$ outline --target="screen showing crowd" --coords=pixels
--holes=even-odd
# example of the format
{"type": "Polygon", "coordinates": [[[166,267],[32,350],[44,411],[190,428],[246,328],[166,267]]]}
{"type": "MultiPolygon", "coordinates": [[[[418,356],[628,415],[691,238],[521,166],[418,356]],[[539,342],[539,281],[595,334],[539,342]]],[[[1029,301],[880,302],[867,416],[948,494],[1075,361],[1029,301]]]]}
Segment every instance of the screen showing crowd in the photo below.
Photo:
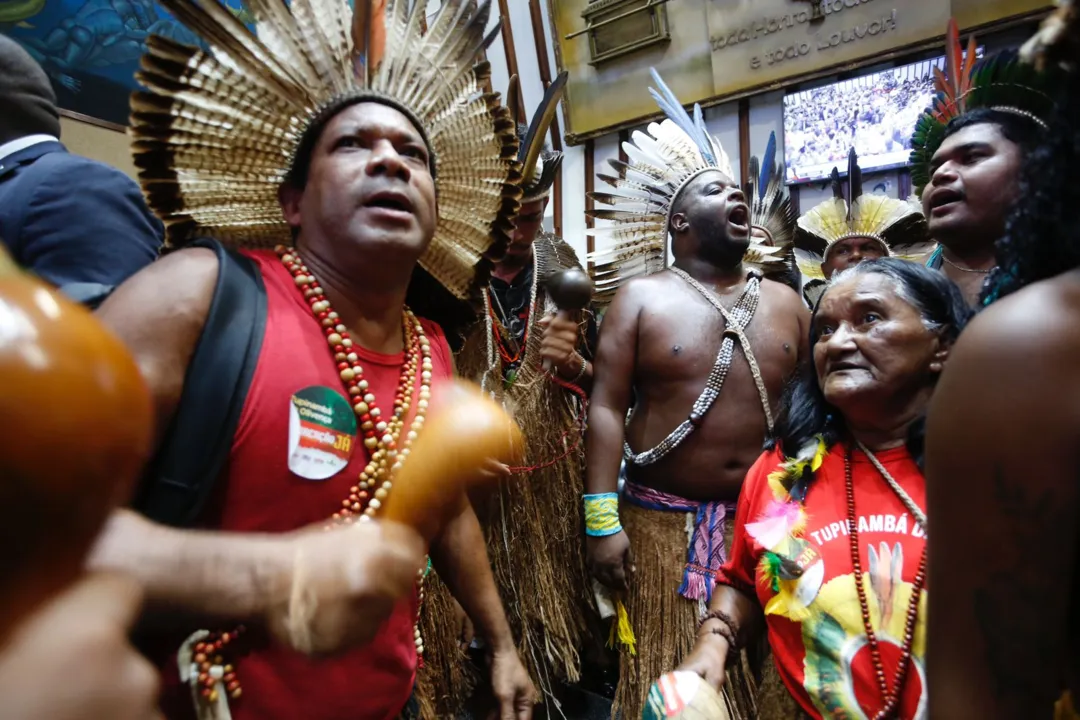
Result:
{"type": "MultiPolygon", "coordinates": [[[[889,169],[907,164],[911,149],[911,137],[919,115],[931,104],[934,94],[933,68],[945,69],[943,56],[787,95],[784,99],[784,149],[786,180],[790,184],[820,180],[829,176],[834,167],[845,169],[849,150],[854,147],[858,153],[860,166],[864,171],[889,169]]],[[[980,46],[976,54],[981,58],[984,50],[980,46]]]]}

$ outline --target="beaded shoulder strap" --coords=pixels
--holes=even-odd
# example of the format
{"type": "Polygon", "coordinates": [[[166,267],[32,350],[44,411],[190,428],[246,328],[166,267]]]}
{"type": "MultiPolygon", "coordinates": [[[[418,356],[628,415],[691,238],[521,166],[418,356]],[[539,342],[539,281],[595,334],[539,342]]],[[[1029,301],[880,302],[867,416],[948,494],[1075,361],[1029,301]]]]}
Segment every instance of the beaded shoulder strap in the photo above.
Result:
{"type": "Polygon", "coordinates": [[[753,319],[759,302],[761,275],[755,272],[751,274],[744,290],[730,311],[723,307],[715,295],[679,268],[669,269],[701,294],[723,316],[726,325],[718,355],[707,379],[705,388],[693,405],[688,418],[654,448],[636,454],[624,440],[624,459],[635,465],[642,466],[655,463],[679,446],[702,422],[704,417],[718,397],[731,367],[736,339],[742,347],[758,389],[770,434],[773,428],[774,422],[767,394],[757,361],[744,330],[753,319]]]}

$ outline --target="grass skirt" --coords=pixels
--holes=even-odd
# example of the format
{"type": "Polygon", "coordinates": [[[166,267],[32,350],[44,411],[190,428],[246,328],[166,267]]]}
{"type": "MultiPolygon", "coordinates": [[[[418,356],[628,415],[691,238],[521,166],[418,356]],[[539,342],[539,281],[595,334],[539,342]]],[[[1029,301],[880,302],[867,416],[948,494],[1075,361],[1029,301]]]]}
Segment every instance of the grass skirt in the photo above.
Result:
{"type": "MultiPolygon", "coordinates": [[[[619,681],[613,712],[621,712],[623,720],[640,719],[651,686],[660,676],[675,669],[693,647],[700,618],[704,610],[700,602],[688,600],[679,594],[689,541],[688,528],[693,528],[694,514],[650,510],[625,502],[620,505],[621,521],[630,541],[636,571],[631,581],[626,603],[628,615],[636,637],[636,655],[621,652],[619,681]]],[[[723,695],[730,720],[749,720],[757,717],[755,706],[756,685],[746,654],[742,651],[738,665],[729,665],[723,695]]],[[[734,523],[728,523],[726,541],[729,546],[734,523]]]]}

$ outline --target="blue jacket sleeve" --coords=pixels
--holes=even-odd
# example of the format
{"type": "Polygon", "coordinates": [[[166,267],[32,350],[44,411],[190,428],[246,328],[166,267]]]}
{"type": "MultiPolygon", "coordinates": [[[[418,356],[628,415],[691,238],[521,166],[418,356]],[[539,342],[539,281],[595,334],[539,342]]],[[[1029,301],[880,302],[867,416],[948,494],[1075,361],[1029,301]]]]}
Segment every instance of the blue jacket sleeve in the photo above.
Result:
{"type": "Polygon", "coordinates": [[[44,156],[45,165],[27,204],[19,238],[23,265],[57,287],[79,283],[94,283],[114,287],[154,260],[162,245],[163,225],[149,210],[136,183],[121,172],[107,165],[73,155],[44,156]]]}

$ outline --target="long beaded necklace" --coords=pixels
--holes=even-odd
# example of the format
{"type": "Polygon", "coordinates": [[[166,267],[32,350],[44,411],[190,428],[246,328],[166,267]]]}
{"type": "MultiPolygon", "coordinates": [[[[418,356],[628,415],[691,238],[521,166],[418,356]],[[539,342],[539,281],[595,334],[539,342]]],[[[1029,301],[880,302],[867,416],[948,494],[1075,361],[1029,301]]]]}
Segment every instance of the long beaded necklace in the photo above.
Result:
{"type": "MultiPolygon", "coordinates": [[[[888,720],[895,717],[899,709],[901,695],[911,662],[918,608],[926,577],[927,552],[924,546],[914,581],[905,621],[904,636],[901,647],[901,656],[894,677],[893,689],[889,688],[875,630],[872,626],[860,559],[858,528],[852,471],[852,453],[849,448],[845,456],[845,477],[851,558],[862,618],[877,682],[884,702],[883,708],[873,716],[875,720],[888,720]]],[[[898,485],[876,460],[872,454],[864,451],[893,490],[898,485]]],[[[906,506],[910,498],[906,493],[898,494],[906,506]]]]}
{"type": "Polygon", "coordinates": [[[423,426],[430,398],[430,387],[433,369],[430,344],[420,323],[407,307],[403,313],[406,353],[390,419],[385,420],[366,379],[348,331],[326,298],[324,292],[294,249],[279,246],[276,251],[322,327],[353,408],[358,417],[365,447],[370,452],[370,459],[340,509],[331,517],[331,521],[350,523],[362,515],[361,519],[373,517],[392,488],[392,479],[409,453],[410,446],[423,426]],[[398,443],[412,399],[413,387],[418,361],[421,369],[421,382],[416,414],[399,453],[398,443]]]}
{"type": "MultiPolygon", "coordinates": [[[[402,322],[405,341],[405,352],[390,419],[385,419],[367,380],[347,329],[295,249],[278,245],[274,250],[290,274],[324,332],[349,400],[358,419],[369,461],[337,511],[333,513],[327,523],[328,528],[358,521],[368,521],[374,516],[391,491],[393,478],[410,452],[410,447],[424,424],[429,401],[433,367],[430,344],[419,321],[408,308],[404,309],[402,322]],[[420,386],[416,413],[403,443],[398,444],[411,403],[418,365],[420,369],[420,386]]],[[[245,631],[241,626],[232,631],[211,633],[194,647],[193,661],[198,665],[198,679],[201,697],[211,704],[217,701],[217,682],[222,682],[231,698],[238,699],[243,693],[232,664],[225,664],[221,652],[245,631]]],[[[419,609],[423,602],[425,569],[418,573],[418,608],[414,632],[414,642],[421,663],[424,648],[419,628],[419,609]]]]}
{"type": "Polygon", "coordinates": [[[724,317],[725,327],[717,357],[706,381],[706,385],[692,407],[688,418],[653,448],[637,453],[624,440],[623,457],[629,463],[639,466],[649,465],[658,461],[677,448],[704,421],[704,417],[720,394],[732,364],[736,341],[741,345],[753,372],[770,431],[772,427],[772,417],[766,392],[749,342],[744,331],[754,317],[760,298],[761,274],[751,273],[744,289],[730,310],[726,309],[707,289],[682,270],[674,267],[670,270],[690,285],[706,299],[724,317]]]}

